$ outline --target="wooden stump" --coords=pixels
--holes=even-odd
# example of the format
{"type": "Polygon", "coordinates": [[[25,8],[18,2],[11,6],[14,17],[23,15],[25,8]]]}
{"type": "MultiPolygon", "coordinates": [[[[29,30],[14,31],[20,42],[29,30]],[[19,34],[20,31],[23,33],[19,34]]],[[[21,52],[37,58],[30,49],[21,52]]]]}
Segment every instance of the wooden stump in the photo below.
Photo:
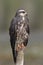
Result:
{"type": "Polygon", "coordinates": [[[16,65],[23,65],[24,63],[24,54],[23,50],[19,50],[21,51],[18,51],[18,53],[16,65]]]}

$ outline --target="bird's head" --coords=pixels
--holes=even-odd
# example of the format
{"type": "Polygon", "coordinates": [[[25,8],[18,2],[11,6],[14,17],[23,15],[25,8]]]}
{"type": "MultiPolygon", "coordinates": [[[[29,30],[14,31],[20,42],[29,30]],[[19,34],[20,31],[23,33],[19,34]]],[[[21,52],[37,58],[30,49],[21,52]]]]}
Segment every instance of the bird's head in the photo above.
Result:
{"type": "Polygon", "coordinates": [[[21,17],[26,16],[27,16],[27,12],[23,9],[18,9],[15,16],[23,16],[21,17]]]}

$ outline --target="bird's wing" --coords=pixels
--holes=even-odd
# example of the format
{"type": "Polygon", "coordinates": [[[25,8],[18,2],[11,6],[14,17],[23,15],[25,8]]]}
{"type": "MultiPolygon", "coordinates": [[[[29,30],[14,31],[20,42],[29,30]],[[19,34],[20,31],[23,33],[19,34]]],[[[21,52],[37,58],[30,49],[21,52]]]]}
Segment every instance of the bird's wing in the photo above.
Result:
{"type": "Polygon", "coordinates": [[[10,40],[12,51],[15,64],[16,62],[17,50],[16,52],[15,47],[16,37],[15,26],[16,18],[13,18],[11,22],[11,24],[9,30],[10,40]]]}
{"type": "Polygon", "coordinates": [[[16,23],[15,17],[13,20],[12,18],[11,24],[9,29],[9,33],[10,37],[11,47],[14,48],[15,46],[16,37],[15,28],[15,21],[16,23]]]}

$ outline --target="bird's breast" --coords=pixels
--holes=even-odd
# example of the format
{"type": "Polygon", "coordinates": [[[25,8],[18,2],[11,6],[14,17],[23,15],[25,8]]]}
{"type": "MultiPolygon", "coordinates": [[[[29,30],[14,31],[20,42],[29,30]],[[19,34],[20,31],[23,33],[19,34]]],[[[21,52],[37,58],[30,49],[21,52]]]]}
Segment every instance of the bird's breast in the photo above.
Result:
{"type": "Polygon", "coordinates": [[[17,34],[17,41],[16,39],[17,43],[23,43],[25,38],[26,40],[28,36],[28,33],[27,33],[23,22],[22,24],[19,24],[16,32],[17,34]]]}

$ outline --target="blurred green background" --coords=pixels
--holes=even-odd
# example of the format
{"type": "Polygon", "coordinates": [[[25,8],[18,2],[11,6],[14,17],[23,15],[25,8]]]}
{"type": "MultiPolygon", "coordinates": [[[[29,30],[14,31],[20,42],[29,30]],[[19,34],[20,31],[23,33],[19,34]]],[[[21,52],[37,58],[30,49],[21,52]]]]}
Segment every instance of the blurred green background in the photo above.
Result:
{"type": "Polygon", "coordinates": [[[28,44],[26,49],[25,50],[25,58],[24,65],[43,65],[43,0],[0,0],[0,65],[14,65],[12,54],[12,51],[10,46],[9,33],[9,26],[12,19],[14,17],[17,10],[17,9],[22,8],[24,8],[28,13],[30,28],[30,35],[28,44]]]}

